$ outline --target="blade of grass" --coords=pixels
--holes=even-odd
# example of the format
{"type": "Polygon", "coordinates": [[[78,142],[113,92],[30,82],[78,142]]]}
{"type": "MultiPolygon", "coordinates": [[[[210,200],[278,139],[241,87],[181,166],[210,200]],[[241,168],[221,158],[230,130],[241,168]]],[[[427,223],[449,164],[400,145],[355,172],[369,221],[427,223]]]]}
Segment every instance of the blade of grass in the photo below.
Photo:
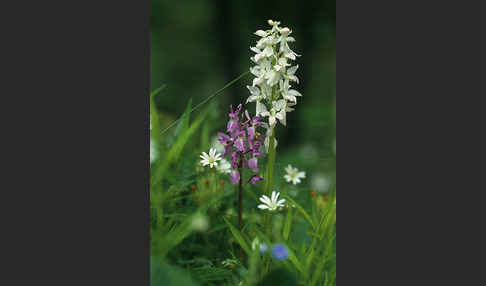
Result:
{"type": "Polygon", "coordinates": [[[232,234],[235,239],[240,245],[247,254],[248,255],[252,254],[251,253],[250,249],[247,243],[238,229],[233,226],[227,219],[223,217],[224,220],[228,226],[232,234]]]}

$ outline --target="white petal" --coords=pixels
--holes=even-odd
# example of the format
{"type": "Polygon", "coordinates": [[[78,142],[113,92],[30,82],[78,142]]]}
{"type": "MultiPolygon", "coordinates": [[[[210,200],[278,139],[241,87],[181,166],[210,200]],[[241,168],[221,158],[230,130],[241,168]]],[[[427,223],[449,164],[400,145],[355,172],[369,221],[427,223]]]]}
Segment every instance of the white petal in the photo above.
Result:
{"type": "Polygon", "coordinates": [[[261,50],[257,49],[259,48],[254,47],[250,47],[250,50],[256,53],[261,53],[261,50]]]}
{"type": "Polygon", "coordinates": [[[280,122],[285,126],[286,126],[286,112],[285,108],[283,109],[276,114],[276,118],[279,119],[280,122]]]}
{"type": "Polygon", "coordinates": [[[266,106],[262,103],[258,101],[256,103],[256,115],[258,115],[264,113],[268,113],[266,106]]]}
{"type": "Polygon", "coordinates": [[[269,122],[270,126],[274,126],[276,123],[276,121],[275,116],[270,115],[269,118],[269,122]]]}
{"type": "Polygon", "coordinates": [[[268,209],[268,206],[260,204],[259,206],[258,204],[258,208],[261,209],[268,209]]]}
{"type": "Polygon", "coordinates": [[[257,30],[254,34],[261,37],[265,37],[269,34],[268,33],[262,30],[257,30]]]}
{"type": "Polygon", "coordinates": [[[265,195],[264,194],[261,198],[260,196],[260,200],[263,204],[264,203],[268,205],[272,203],[271,202],[269,198],[265,195]]]}
{"type": "Polygon", "coordinates": [[[257,95],[257,97],[260,93],[260,91],[258,87],[250,86],[246,86],[248,90],[249,90],[252,95],[257,95]]]}
{"type": "Polygon", "coordinates": [[[272,102],[272,107],[277,111],[281,111],[279,110],[285,109],[286,103],[287,102],[283,99],[280,99],[280,100],[272,102]]]}
{"type": "Polygon", "coordinates": [[[295,102],[295,104],[297,100],[295,96],[291,95],[283,95],[284,99],[288,100],[289,101],[295,102]]]}
{"type": "Polygon", "coordinates": [[[302,96],[302,94],[301,94],[297,91],[292,89],[288,91],[288,94],[292,96],[302,96]]]}
{"type": "Polygon", "coordinates": [[[298,65],[290,67],[287,71],[288,75],[291,75],[295,74],[295,73],[299,66],[298,65]]]}
{"type": "Polygon", "coordinates": [[[275,195],[276,195],[275,191],[272,191],[271,197],[271,201],[274,202],[275,200],[275,195]]]}
{"type": "Polygon", "coordinates": [[[258,77],[260,78],[255,78],[253,81],[253,86],[261,84],[264,80],[262,79],[264,78],[258,77]]]}

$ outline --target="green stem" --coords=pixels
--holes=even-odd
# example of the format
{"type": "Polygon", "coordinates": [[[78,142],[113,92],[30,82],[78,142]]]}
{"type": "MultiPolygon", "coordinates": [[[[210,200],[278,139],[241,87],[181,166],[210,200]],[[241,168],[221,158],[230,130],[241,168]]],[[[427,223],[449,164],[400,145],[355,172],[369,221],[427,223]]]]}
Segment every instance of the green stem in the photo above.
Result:
{"type": "Polygon", "coordinates": [[[275,159],[276,153],[274,144],[275,142],[275,131],[273,128],[272,133],[272,134],[269,139],[269,154],[267,166],[266,181],[266,194],[270,196],[274,186],[274,173],[275,159]]]}
{"type": "MultiPolygon", "coordinates": [[[[242,195],[243,191],[242,187],[243,177],[243,172],[242,168],[243,160],[243,155],[240,154],[239,162],[238,166],[238,170],[240,174],[239,186],[238,191],[238,218],[239,230],[241,234],[242,232],[242,195]]],[[[240,260],[242,264],[243,262],[243,250],[240,244],[240,260]]]]}

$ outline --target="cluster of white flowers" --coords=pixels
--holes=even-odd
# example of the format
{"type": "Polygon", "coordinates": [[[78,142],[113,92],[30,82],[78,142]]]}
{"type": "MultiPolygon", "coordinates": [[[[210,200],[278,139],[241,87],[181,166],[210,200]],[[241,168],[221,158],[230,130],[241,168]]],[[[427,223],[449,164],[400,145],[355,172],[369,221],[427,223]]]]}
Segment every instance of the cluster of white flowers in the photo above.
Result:
{"type": "Polygon", "coordinates": [[[252,86],[247,86],[251,94],[246,102],[256,102],[256,115],[264,117],[269,117],[269,126],[267,136],[271,135],[271,130],[276,125],[277,119],[281,124],[286,125],[286,113],[294,110],[292,107],[296,105],[297,97],[302,95],[297,91],[291,88],[290,82],[300,83],[295,73],[299,65],[292,66],[288,61],[295,60],[298,55],[290,49],[288,43],[296,40],[289,35],[293,32],[288,27],[280,28],[280,22],[269,20],[268,22],[271,27],[269,30],[259,30],[254,33],[260,37],[255,47],[250,47],[251,50],[256,53],[251,59],[256,65],[250,68],[250,72],[255,76],[252,86]]]}

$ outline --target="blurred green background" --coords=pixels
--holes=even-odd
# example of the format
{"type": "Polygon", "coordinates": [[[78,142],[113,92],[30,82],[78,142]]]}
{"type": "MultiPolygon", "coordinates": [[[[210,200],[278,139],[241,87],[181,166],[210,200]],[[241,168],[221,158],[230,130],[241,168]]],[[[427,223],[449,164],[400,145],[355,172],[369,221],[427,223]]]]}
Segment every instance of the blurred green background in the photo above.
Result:
{"type": "MultiPolygon", "coordinates": [[[[152,91],[165,83],[168,88],[154,99],[166,125],[176,119],[183,113],[189,99],[193,98],[193,106],[197,104],[238,76],[247,71],[252,64],[250,57],[254,54],[248,47],[254,46],[258,37],[253,34],[257,29],[268,29],[267,19],[280,21],[282,27],[290,27],[297,42],[291,44],[291,48],[300,55],[295,63],[299,65],[297,73],[301,83],[292,86],[303,94],[298,103],[294,112],[287,114],[287,128],[278,124],[277,137],[279,141],[277,163],[281,170],[289,163],[307,172],[307,179],[303,182],[311,189],[315,189],[319,192],[327,192],[335,182],[336,94],[336,12],[335,0],[327,1],[234,1],[222,0],[208,1],[184,1],[150,0],[150,85],[152,91]]],[[[212,119],[215,124],[214,134],[225,127],[230,104],[245,103],[249,93],[245,86],[251,84],[253,76],[249,74],[224,91],[211,101],[215,108],[212,119]]],[[[255,103],[244,105],[253,115],[255,111],[255,103]]]]}

